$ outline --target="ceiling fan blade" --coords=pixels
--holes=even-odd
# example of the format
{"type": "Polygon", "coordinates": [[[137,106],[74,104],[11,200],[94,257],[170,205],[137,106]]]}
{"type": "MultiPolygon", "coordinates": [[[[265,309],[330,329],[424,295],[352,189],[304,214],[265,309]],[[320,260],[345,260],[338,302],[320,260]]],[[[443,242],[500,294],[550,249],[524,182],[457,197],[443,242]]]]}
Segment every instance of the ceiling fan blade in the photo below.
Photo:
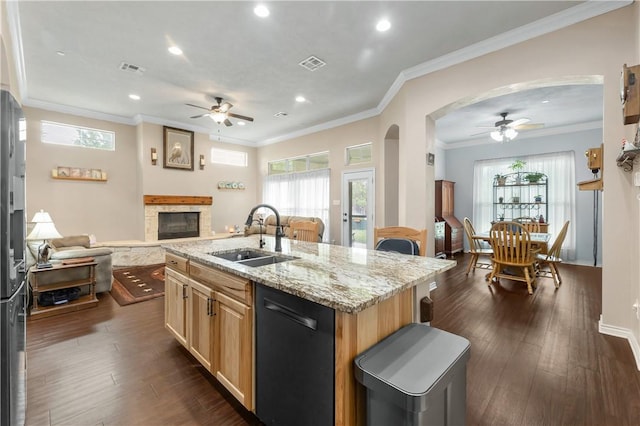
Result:
{"type": "Polygon", "coordinates": [[[206,111],[210,111],[212,109],[204,107],[203,107],[196,105],[188,103],[186,103],[186,105],[198,108],[208,110],[206,111]]]}
{"type": "Polygon", "coordinates": [[[232,122],[228,119],[225,119],[223,123],[226,125],[224,126],[230,127],[228,126],[232,126],[232,122]]]}
{"type": "Polygon", "coordinates": [[[227,112],[233,105],[228,102],[225,102],[219,106],[218,109],[221,112],[227,112]]]}
{"type": "Polygon", "coordinates": [[[202,114],[190,117],[190,118],[195,119],[195,118],[199,118],[203,117],[208,116],[211,114],[209,113],[204,113],[206,114],[202,114]]]}
{"type": "Polygon", "coordinates": [[[514,128],[521,125],[529,122],[531,120],[528,118],[520,118],[522,119],[515,120],[508,124],[508,126],[514,128]]]}
{"type": "Polygon", "coordinates": [[[542,128],[544,127],[544,123],[531,123],[529,124],[524,124],[514,127],[514,129],[519,130],[529,130],[542,128]]]}
{"type": "MultiPolygon", "coordinates": [[[[486,130],[488,131],[484,131],[476,133],[470,135],[468,136],[473,137],[481,135],[485,135],[490,133],[490,131],[486,130]]],[[[492,129],[494,128],[492,127],[491,127],[492,129]]]]}
{"type": "Polygon", "coordinates": [[[231,117],[247,121],[253,122],[254,120],[253,118],[237,114],[232,113],[228,113],[228,116],[231,117]]]}

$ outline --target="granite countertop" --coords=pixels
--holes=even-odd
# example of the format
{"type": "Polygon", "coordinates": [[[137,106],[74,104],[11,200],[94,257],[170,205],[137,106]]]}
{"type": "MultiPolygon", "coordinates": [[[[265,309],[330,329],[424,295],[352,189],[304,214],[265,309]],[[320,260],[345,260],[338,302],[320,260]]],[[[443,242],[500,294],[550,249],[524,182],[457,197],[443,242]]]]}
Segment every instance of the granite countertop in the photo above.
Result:
{"type": "MultiPolygon", "coordinates": [[[[168,244],[161,245],[168,252],[185,257],[192,261],[244,277],[253,281],[347,313],[357,313],[386,299],[408,288],[431,282],[437,274],[452,268],[456,263],[455,261],[354,248],[350,248],[334,245],[303,242],[282,238],[282,254],[298,258],[289,261],[258,267],[252,267],[235,263],[210,254],[244,248],[259,249],[259,235],[252,235],[247,237],[168,244]]],[[[265,251],[274,252],[275,238],[267,235],[263,237],[266,242],[265,251]]]]}

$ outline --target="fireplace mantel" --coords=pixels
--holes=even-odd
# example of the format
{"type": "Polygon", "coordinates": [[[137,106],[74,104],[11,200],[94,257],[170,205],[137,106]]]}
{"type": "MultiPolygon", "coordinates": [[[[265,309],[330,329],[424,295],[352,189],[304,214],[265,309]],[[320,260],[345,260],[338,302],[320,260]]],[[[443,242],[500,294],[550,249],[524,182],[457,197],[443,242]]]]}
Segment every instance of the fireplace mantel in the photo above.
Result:
{"type": "Polygon", "coordinates": [[[187,196],[165,195],[143,195],[144,205],[212,205],[213,201],[211,196],[187,196]]]}

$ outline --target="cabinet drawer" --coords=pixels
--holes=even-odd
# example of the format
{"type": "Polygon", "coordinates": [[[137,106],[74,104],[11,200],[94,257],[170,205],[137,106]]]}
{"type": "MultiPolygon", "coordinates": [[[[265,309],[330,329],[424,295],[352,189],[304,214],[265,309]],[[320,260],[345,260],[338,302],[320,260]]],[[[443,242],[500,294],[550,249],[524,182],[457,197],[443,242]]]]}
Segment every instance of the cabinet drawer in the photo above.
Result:
{"type": "Polygon", "coordinates": [[[206,266],[194,262],[189,265],[190,276],[194,279],[204,284],[211,285],[213,289],[220,291],[246,304],[251,306],[253,301],[252,294],[252,286],[249,280],[206,266]]]}
{"type": "Polygon", "coordinates": [[[170,253],[166,253],[165,262],[166,260],[166,266],[173,269],[177,271],[182,271],[180,272],[188,273],[188,259],[170,253]]]}

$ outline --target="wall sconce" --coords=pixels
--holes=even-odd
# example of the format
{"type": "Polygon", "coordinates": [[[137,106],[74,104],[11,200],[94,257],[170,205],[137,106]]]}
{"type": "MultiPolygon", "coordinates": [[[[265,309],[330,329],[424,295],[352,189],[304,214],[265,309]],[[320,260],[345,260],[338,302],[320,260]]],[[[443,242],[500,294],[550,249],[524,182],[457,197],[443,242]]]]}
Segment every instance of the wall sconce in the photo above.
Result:
{"type": "Polygon", "coordinates": [[[205,157],[204,155],[200,155],[199,166],[200,164],[200,169],[203,170],[205,165],[205,157]]]}
{"type": "Polygon", "coordinates": [[[152,165],[156,165],[158,157],[157,153],[156,148],[151,148],[151,161],[152,165]]]}

